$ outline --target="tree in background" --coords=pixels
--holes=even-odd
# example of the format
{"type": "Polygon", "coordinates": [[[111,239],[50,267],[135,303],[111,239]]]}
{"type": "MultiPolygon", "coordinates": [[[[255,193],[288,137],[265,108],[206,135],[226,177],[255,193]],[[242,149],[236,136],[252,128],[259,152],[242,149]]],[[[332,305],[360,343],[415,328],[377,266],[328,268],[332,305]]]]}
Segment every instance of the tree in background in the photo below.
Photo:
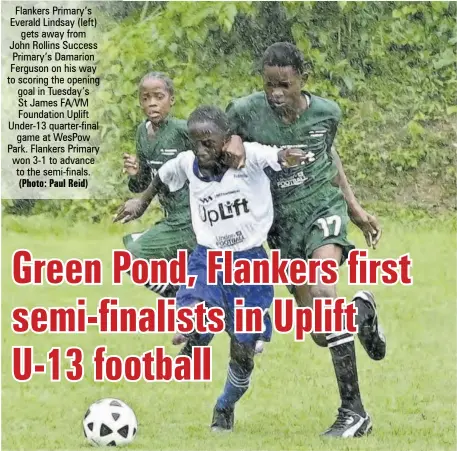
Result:
{"type": "MultiPolygon", "coordinates": [[[[276,41],[288,40],[295,43],[309,59],[311,72],[308,89],[338,102],[343,110],[344,117],[337,139],[338,149],[351,182],[355,185],[356,194],[364,201],[396,202],[426,208],[455,208],[456,142],[455,117],[457,113],[456,52],[456,2],[191,2],[102,3],[103,26],[101,31],[97,73],[101,78],[100,88],[94,95],[91,117],[100,122],[101,130],[99,138],[102,148],[95,174],[100,180],[98,196],[106,198],[106,202],[84,201],[77,207],[72,203],[59,203],[60,213],[76,216],[90,214],[94,220],[112,210],[127,193],[120,163],[122,154],[134,152],[134,136],[137,124],[143,119],[137,100],[137,83],[146,72],[153,70],[165,71],[174,79],[178,96],[175,115],[184,118],[200,103],[211,103],[224,108],[231,99],[262,88],[256,63],[267,46],[276,41]]],[[[36,210],[56,212],[54,203],[37,202],[36,210]]]]}

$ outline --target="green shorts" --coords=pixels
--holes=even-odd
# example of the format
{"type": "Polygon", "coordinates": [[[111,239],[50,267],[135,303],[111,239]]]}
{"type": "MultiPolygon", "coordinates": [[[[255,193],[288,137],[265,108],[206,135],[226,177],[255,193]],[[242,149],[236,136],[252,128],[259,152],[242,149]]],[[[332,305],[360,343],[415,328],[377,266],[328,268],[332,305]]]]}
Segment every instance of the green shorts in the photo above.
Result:
{"type": "Polygon", "coordinates": [[[356,247],[347,239],[349,219],[346,201],[340,188],[328,183],[304,200],[290,205],[277,205],[275,222],[269,234],[268,241],[270,249],[281,249],[281,258],[293,258],[310,259],[315,250],[327,244],[336,244],[342,248],[342,259],[340,264],[344,263],[348,256],[349,251],[356,247]]]}
{"type": "Polygon", "coordinates": [[[164,219],[143,232],[126,235],[123,239],[125,248],[136,258],[151,259],[163,259],[170,260],[177,257],[177,250],[185,249],[190,253],[196,246],[196,239],[191,225],[180,225],[171,224],[164,219]]]}

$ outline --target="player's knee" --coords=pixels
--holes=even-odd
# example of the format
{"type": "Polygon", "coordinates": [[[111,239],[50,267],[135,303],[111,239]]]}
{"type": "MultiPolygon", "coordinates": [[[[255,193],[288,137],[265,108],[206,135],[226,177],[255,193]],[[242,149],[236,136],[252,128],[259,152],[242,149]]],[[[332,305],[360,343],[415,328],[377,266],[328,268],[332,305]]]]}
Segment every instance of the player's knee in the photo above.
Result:
{"type": "Polygon", "coordinates": [[[235,362],[247,371],[252,371],[254,367],[254,356],[255,346],[248,345],[234,342],[231,346],[231,360],[235,362]]]}
{"type": "Polygon", "coordinates": [[[311,333],[311,336],[313,340],[318,346],[323,347],[327,347],[327,342],[326,335],[322,333],[311,333]]]}
{"type": "Polygon", "coordinates": [[[249,373],[253,371],[255,365],[253,356],[245,354],[246,355],[237,355],[236,357],[232,357],[231,360],[232,362],[237,364],[244,372],[249,373]]]}
{"type": "Polygon", "coordinates": [[[310,287],[310,294],[312,299],[319,298],[335,298],[336,296],[336,291],[334,286],[324,285],[319,284],[310,287]]]}
{"type": "Polygon", "coordinates": [[[298,286],[291,290],[290,289],[291,292],[294,296],[299,307],[311,307],[312,305],[312,300],[309,287],[307,286],[298,286]]]}

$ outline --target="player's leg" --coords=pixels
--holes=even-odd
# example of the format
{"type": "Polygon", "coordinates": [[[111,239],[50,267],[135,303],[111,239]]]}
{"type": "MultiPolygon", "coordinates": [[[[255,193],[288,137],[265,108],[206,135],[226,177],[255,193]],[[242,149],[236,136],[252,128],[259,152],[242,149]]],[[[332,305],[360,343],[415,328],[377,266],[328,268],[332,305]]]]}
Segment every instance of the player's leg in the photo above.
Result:
{"type": "MultiPolygon", "coordinates": [[[[207,305],[225,308],[224,298],[223,293],[220,287],[216,285],[207,285],[206,279],[207,277],[207,249],[201,246],[197,245],[194,250],[190,255],[188,261],[188,275],[196,275],[196,280],[195,285],[191,288],[183,285],[179,287],[176,297],[176,302],[177,308],[184,306],[191,306],[204,300],[207,305]]],[[[176,334],[173,338],[173,344],[177,345],[185,343],[178,355],[183,355],[192,356],[192,348],[195,346],[207,346],[215,336],[211,333],[199,333],[195,331],[188,335],[176,334]]]]}
{"type": "MultiPolygon", "coordinates": [[[[333,425],[325,431],[323,435],[337,437],[354,437],[364,435],[370,432],[372,427],[371,419],[365,411],[362,401],[359,386],[355,351],[354,338],[352,334],[347,332],[339,332],[328,334],[315,334],[314,339],[321,346],[325,341],[330,351],[339,390],[341,401],[337,419],[333,425]]],[[[340,246],[333,244],[327,244],[313,252],[312,259],[330,259],[341,260],[342,250],[340,246]]],[[[309,294],[312,299],[319,298],[337,298],[336,287],[319,283],[309,287],[309,294]]],[[[305,299],[301,299],[299,303],[304,303],[305,299]]]]}
{"type": "MultiPolygon", "coordinates": [[[[165,220],[157,223],[149,229],[141,233],[135,233],[124,236],[123,240],[125,248],[136,258],[148,259],[164,259],[169,260],[176,258],[178,249],[186,249],[190,255],[196,244],[195,237],[191,227],[183,227],[179,228],[171,225],[165,220]]],[[[163,297],[175,297],[179,287],[168,284],[154,285],[148,283],[144,286],[149,290],[163,297]]]]}
{"type": "MultiPolygon", "coordinates": [[[[326,252],[319,249],[326,245],[335,245],[341,249],[341,258],[336,260],[342,265],[347,258],[349,253],[355,246],[348,240],[347,233],[349,222],[346,202],[338,187],[329,186],[323,188],[321,192],[312,203],[316,210],[305,227],[306,234],[305,247],[300,253],[308,258],[319,258],[314,256],[315,252],[326,252]],[[318,202],[324,202],[324,207],[317,205],[318,202]]],[[[371,359],[380,360],[384,358],[386,353],[386,340],[379,322],[379,316],[373,294],[367,291],[359,291],[353,296],[352,300],[357,308],[356,322],[359,328],[358,338],[371,359]]],[[[322,338],[313,337],[317,343],[322,344],[322,338]]],[[[312,302],[313,297],[307,292],[307,300],[312,302]]]]}
{"type": "MultiPolygon", "coordinates": [[[[274,290],[272,285],[243,285],[239,286],[222,286],[226,301],[225,318],[226,330],[231,337],[230,360],[224,391],[218,399],[213,413],[212,430],[233,430],[234,413],[235,405],[249,388],[251,375],[254,368],[254,358],[256,344],[262,334],[267,341],[271,340],[271,331],[268,332],[271,322],[269,317],[265,313],[270,307],[273,300],[274,290]],[[244,308],[252,309],[257,308],[264,312],[263,317],[258,319],[262,321],[263,332],[259,325],[258,331],[238,332],[244,328],[235,322],[235,298],[244,298],[244,308]]],[[[255,259],[268,258],[264,248],[258,248],[250,251],[235,253],[235,259],[240,258],[255,259]]]]}
{"type": "Polygon", "coordinates": [[[243,343],[238,342],[236,338],[232,336],[230,348],[230,359],[225,386],[223,392],[219,397],[213,412],[213,416],[211,424],[211,430],[216,432],[233,430],[235,405],[247,391],[249,387],[251,376],[254,366],[255,340],[248,341],[243,343]]]}
{"type": "MultiPolygon", "coordinates": [[[[374,360],[380,360],[385,357],[386,349],[386,341],[381,327],[378,322],[378,317],[376,305],[373,294],[368,291],[359,291],[354,296],[352,300],[357,308],[357,314],[355,318],[355,322],[359,328],[358,337],[361,343],[369,356],[374,360]]],[[[311,291],[311,287],[307,285],[294,287],[292,291],[299,307],[313,307],[313,297],[311,291]]],[[[327,342],[325,334],[319,334],[311,333],[313,340],[318,346],[327,347],[327,342]]]]}
{"type": "MultiPolygon", "coordinates": [[[[313,308],[313,294],[309,285],[302,285],[294,287],[289,290],[294,296],[298,306],[301,307],[308,307],[313,308]]],[[[325,334],[311,333],[311,337],[316,344],[321,347],[326,347],[328,346],[325,334]]]]}
{"type": "MultiPolygon", "coordinates": [[[[331,355],[341,399],[341,403],[336,422],[322,434],[331,437],[356,437],[368,434],[372,429],[371,419],[365,412],[360,393],[357,370],[354,337],[351,333],[344,332],[326,334],[325,339],[331,355]]],[[[314,214],[310,215],[308,223],[304,230],[305,239],[302,254],[308,258],[319,259],[334,259],[341,265],[345,260],[350,250],[355,247],[347,240],[347,230],[349,219],[347,212],[347,206],[340,190],[336,187],[328,186],[322,189],[311,203],[315,210],[314,214]]],[[[337,298],[336,287],[319,283],[309,287],[308,301],[317,298],[337,298]]],[[[367,309],[361,308],[357,316],[357,321],[361,324],[369,320],[371,312],[367,309]]],[[[322,345],[324,341],[324,336],[313,336],[314,340],[322,345]]],[[[353,301],[359,304],[359,296],[353,301]]]]}

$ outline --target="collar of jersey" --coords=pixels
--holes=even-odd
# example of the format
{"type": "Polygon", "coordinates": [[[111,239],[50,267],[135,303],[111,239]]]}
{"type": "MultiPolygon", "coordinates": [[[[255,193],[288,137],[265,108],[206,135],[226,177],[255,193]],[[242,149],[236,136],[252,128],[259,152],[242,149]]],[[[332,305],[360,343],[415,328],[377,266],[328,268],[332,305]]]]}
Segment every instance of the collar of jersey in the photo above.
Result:
{"type": "MultiPolygon", "coordinates": [[[[282,122],[274,111],[269,104],[265,93],[264,96],[265,102],[268,107],[272,113],[276,121],[280,126],[285,127],[289,127],[295,123],[297,121],[295,121],[291,124],[285,124],[282,122]]],[[[301,94],[306,97],[307,95],[308,108],[301,114],[305,114],[311,107],[313,103],[313,96],[310,92],[303,90],[302,89],[301,94]]]]}
{"type": "Polygon", "coordinates": [[[221,182],[223,178],[227,171],[226,171],[222,174],[214,176],[203,176],[200,172],[198,164],[197,158],[194,158],[193,169],[194,175],[200,180],[206,182],[213,182],[211,181],[221,182]]]}
{"type": "MultiPolygon", "coordinates": [[[[167,116],[159,126],[157,130],[158,131],[162,129],[163,127],[167,125],[171,118],[169,117],[171,116],[167,116]]],[[[147,129],[147,125],[149,121],[149,119],[146,119],[145,122],[146,129],[147,129]]]]}

